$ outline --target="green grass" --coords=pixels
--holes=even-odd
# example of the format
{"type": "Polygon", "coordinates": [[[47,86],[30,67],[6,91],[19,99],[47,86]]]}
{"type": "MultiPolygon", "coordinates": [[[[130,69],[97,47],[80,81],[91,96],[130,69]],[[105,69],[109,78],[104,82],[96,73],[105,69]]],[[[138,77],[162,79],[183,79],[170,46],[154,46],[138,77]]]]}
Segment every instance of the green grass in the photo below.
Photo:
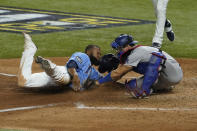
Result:
{"type": "MultiPolygon", "coordinates": [[[[37,45],[39,49],[36,55],[49,56],[47,57],[58,56],[70,56],[73,52],[78,51],[82,51],[86,45],[94,43],[100,45],[102,48],[102,54],[107,53],[111,51],[109,44],[117,36],[122,33],[127,33],[131,34],[142,44],[147,45],[151,45],[151,43],[155,28],[155,24],[148,24],[146,25],[128,26],[108,28],[94,29],[82,30],[63,32],[58,32],[43,34],[38,34],[32,35],[34,41],[37,45]]],[[[51,10],[67,12],[99,15],[119,17],[127,18],[131,18],[150,20],[155,20],[154,12],[151,0],[121,0],[123,1],[115,0],[5,0],[0,2],[0,6],[9,6],[29,8],[36,9],[51,10]]],[[[162,49],[170,53],[173,57],[178,57],[197,58],[197,36],[196,38],[197,30],[197,16],[197,8],[192,5],[197,5],[197,1],[193,0],[178,0],[174,1],[169,1],[167,16],[172,21],[174,30],[176,34],[176,40],[172,43],[167,40],[166,35],[164,38],[164,43],[162,49]]],[[[23,36],[19,34],[0,32],[0,58],[16,58],[20,57],[23,50],[23,36]]]]}

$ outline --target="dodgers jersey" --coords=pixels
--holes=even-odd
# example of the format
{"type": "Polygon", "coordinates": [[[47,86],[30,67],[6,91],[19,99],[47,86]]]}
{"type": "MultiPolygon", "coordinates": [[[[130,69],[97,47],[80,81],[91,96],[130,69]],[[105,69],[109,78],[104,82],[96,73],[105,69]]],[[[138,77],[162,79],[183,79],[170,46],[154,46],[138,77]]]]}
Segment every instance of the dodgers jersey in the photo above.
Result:
{"type": "MultiPolygon", "coordinates": [[[[126,61],[125,64],[126,65],[132,66],[134,67],[134,71],[141,74],[144,74],[147,66],[151,57],[153,52],[157,52],[160,51],[156,48],[148,46],[140,46],[131,51],[130,55],[128,56],[126,61]]],[[[162,52],[166,57],[167,58],[166,63],[170,62],[170,64],[173,60],[175,62],[177,61],[167,53],[163,51],[162,52]]]]}
{"type": "Polygon", "coordinates": [[[87,80],[98,80],[102,78],[102,76],[91,64],[91,62],[89,56],[87,54],[79,52],[77,52],[72,55],[67,63],[72,60],[72,61],[76,62],[77,66],[76,71],[80,80],[80,84],[83,86],[87,80]]]}

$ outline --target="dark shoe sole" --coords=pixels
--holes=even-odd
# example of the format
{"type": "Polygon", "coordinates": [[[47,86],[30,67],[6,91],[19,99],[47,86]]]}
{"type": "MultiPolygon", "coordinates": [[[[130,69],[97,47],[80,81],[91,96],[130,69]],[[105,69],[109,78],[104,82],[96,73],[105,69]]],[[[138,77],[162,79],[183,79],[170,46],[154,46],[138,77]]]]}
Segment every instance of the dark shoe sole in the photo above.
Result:
{"type": "Polygon", "coordinates": [[[173,31],[169,31],[171,32],[166,32],[167,36],[170,41],[174,41],[175,37],[175,35],[173,31]]]}

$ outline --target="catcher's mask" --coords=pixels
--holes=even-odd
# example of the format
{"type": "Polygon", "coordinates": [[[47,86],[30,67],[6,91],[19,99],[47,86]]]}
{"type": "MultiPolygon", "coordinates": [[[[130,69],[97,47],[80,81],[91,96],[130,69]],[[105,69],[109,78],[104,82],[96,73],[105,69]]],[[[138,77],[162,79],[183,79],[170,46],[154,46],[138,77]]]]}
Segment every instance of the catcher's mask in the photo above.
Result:
{"type": "Polygon", "coordinates": [[[119,50],[127,46],[128,45],[132,46],[138,43],[138,41],[134,41],[134,38],[130,35],[126,34],[122,34],[116,38],[111,44],[111,47],[116,50],[119,50]]]}

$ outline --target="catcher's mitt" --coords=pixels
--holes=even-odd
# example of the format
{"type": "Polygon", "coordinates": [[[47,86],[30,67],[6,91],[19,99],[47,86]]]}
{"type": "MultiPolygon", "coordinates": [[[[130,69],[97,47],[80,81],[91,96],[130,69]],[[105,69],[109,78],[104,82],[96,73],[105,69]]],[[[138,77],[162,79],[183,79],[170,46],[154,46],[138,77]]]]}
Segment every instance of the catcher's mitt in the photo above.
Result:
{"type": "Polygon", "coordinates": [[[112,54],[107,54],[103,56],[102,56],[98,70],[100,73],[103,73],[107,71],[107,72],[111,72],[113,70],[117,69],[120,62],[120,61],[117,57],[112,54]]]}

